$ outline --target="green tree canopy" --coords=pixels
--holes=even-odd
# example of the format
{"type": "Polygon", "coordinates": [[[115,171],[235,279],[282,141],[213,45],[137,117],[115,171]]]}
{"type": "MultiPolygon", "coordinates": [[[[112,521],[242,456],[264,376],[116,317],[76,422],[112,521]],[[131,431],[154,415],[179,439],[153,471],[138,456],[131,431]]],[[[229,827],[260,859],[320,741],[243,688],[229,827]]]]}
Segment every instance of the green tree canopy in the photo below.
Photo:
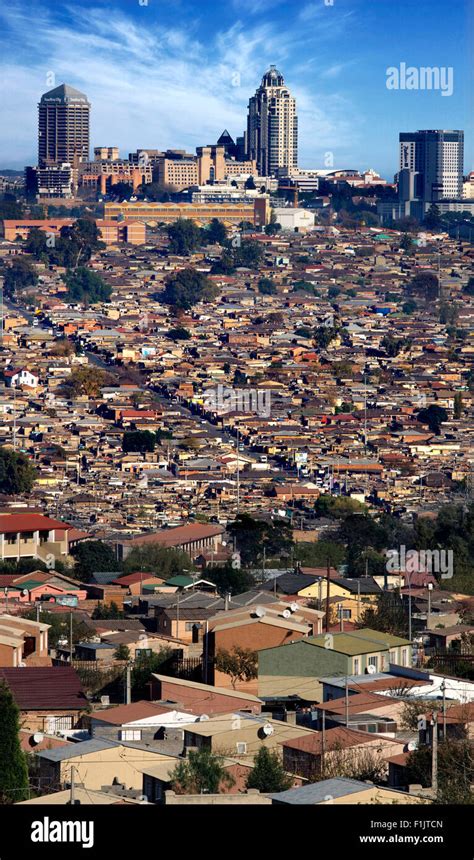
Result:
{"type": "Polygon", "coordinates": [[[289,554],[293,545],[291,524],[282,520],[266,521],[253,519],[249,514],[239,514],[235,520],[229,524],[228,531],[235,541],[244,566],[256,565],[260,563],[265,548],[267,558],[279,558],[284,553],[289,554]]]}
{"type": "Polygon", "coordinates": [[[99,540],[86,540],[78,543],[75,547],[71,549],[71,554],[74,558],[76,563],[73,573],[73,575],[83,582],[89,582],[94,572],[116,571],[120,571],[120,565],[116,558],[115,554],[111,547],[99,540]]]}
{"type": "Polygon", "coordinates": [[[165,547],[157,543],[150,543],[140,546],[134,547],[126,558],[123,565],[125,574],[138,571],[155,573],[156,575],[166,579],[182,573],[186,571],[191,572],[194,568],[189,555],[184,551],[177,549],[165,547]]]}
{"type": "Polygon", "coordinates": [[[169,248],[172,253],[182,256],[186,256],[194,252],[201,245],[202,239],[202,235],[201,230],[195,222],[191,219],[179,218],[168,227],[169,248]]]}
{"type": "Polygon", "coordinates": [[[68,271],[65,276],[64,280],[68,289],[68,299],[72,302],[80,302],[86,305],[109,301],[112,291],[110,286],[106,284],[99,274],[85,267],[80,267],[73,271],[68,271]]]}
{"type": "Polygon", "coordinates": [[[38,277],[35,269],[30,260],[23,257],[16,257],[13,261],[5,270],[4,279],[4,290],[6,294],[12,295],[17,292],[29,287],[36,286],[38,282],[38,277]]]}
{"type": "Polygon", "coordinates": [[[21,453],[17,453],[6,448],[0,447],[0,493],[11,495],[26,493],[30,492],[36,478],[37,474],[36,470],[27,456],[21,453]]]}
{"type": "Polygon", "coordinates": [[[279,753],[262,745],[254,759],[253,765],[246,782],[247,789],[256,789],[263,793],[276,793],[288,790],[293,786],[293,781],[290,775],[285,772],[279,753]]]}
{"type": "Polygon", "coordinates": [[[28,779],[28,773],[26,757],[21,748],[19,732],[20,728],[19,709],[7,684],[2,680],[0,684],[0,804],[9,804],[16,803],[29,798],[28,779]]]}
{"type": "Polygon", "coordinates": [[[153,452],[155,448],[157,439],[155,433],[147,430],[126,431],[122,438],[122,450],[127,453],[132,452],[138,452],[142,453],[147,452],[153,452]]]}
{"type": "Polygon", "coordinates": [[[202,231],[202,237],[207,244],[218,244],[223,245],[227,236],[227,231],[225,225],[217,218],[213,218],[210,222],[207,228],[202,231]]]}
{"type": "Polygon", "coordinates": [[[232,688],[235,689],[237,682],[247,682],[257,678],[257,652],[237,646],[230,651],[223,649],[218,651],[215,658],[216,669],[230,676],[232,688]]]}
{"type": "Polygon", "coordinates": [[[201,794],[205,793],[214,794],[220,793],[226,788],[230,788],[235,784],[235,780],[225,767],[223,756],[214,753],[209,749],[203,747],[196,751],[191,750],[184,761],[178,763],[170,775],[171,783],[174,791],[178,794],[201,794]]]}
{"type": "Polygon", "coordinates": [[[212,301],[218,294],[218,289],[209,279],[206,275],[191,268],[186,268],[170,275],[165,282],[165,289],[160,297],[162,302],[178,310],[189,310],[197,303],[202,301],[207,302],[212,301]]]}

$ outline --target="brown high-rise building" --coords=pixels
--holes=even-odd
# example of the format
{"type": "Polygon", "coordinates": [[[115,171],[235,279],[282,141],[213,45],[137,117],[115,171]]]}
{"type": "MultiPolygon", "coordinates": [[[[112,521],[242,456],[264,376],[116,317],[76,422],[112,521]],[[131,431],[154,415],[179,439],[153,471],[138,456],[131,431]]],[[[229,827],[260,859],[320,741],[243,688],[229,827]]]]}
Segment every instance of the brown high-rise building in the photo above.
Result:
{"type": "Polygon", "coordinates": [[[43,95],[39,103],[38,146],[38,163],[41,168],[56,164],[70,163],[73,168],[77,168],[78,164],[89,160],[90,112],[90,104],[86,95],[64,83],[43,95]]]}

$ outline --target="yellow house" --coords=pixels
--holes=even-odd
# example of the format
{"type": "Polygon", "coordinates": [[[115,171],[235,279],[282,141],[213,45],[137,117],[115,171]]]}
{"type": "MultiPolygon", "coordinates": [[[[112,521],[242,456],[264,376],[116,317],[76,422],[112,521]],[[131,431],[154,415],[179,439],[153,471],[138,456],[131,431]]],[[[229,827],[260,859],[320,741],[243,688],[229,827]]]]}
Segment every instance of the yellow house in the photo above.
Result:
{"type": "Polygon", "coordinates": [[[81,785],[86,789],[99,789],[103,786],[119,783],[124,784],[127,789],[141,789],[143,778],[140,768],[148,764],[167,761],[172,771],[176,763],[176,757],[166,755],[119,742],[100,739],[92,739],[73,746],[69,745],[40,751],[37,755],[40,765],[41,784],[54,789],[63,788],[70,784],[72,774],[76,785],[81,785]]]}
{"type": "MultiPolygon", "coordinates": [[[[362,577],[353,579],[339,578],[329,580],[329,596],[333,614],[340,620],[342,612],[342,620],[357,622],[365,610],[369,608],[376,608],[378,596],[382,593],[380,588],[371,577],[362,577]]],[[[321,609],[325,610],[328,588],[327,579],[322,578],[300,590],[297,596],[321,601],[321,609]]]]}

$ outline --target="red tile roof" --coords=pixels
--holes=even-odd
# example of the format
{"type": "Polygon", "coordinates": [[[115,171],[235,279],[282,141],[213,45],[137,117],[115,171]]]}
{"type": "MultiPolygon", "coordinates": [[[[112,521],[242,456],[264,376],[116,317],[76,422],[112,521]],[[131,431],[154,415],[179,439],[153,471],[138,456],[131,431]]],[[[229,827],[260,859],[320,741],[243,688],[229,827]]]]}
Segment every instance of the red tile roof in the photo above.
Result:
{"type": "Polygon", "coordinates": [[[69,667],[35,667],[13,668],[0,668],[0,679],[6,681],[20,710],[20,711],[37,710],[53,710],[57,709],[72,710],[86,709],[88,703],[82,689],[79,677],[75,669],[69,667]]]}
{"type": "Polygon", "coordinates": [[[174,528],[163,529],[156,532],[142,535],[128,540],[124,540],[123,544],[130,546],[139,546],[143,544],[154,543],[169,547],[178,546],[184,543],[201,540],[207,538],[223,534],[224,530],[223,526],[215,526],[204,524],[195,523],[174,528]]]}
{"type": "Polygon", "coordinates": [[[41,530],[51,530],[55,529],[62,530],[67,530],[72,527],[65,523],[45,516],[41,514],[31,513],[24,513],[20,514],[0,514],[0,533],[19,532],[41,530]]]}

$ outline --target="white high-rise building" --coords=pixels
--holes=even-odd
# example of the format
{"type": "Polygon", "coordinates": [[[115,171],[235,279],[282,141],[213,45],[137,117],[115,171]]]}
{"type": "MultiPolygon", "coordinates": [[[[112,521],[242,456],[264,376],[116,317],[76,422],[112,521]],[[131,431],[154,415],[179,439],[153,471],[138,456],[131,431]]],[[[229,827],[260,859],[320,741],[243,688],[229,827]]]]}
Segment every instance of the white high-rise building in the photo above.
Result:
{"type": "Polygon", "coordinates": [[[256,159],[259,176],[276,175],[278,168],[286,168],[290,171],[297,168],[298,158],[297,154],[298,142],[296,102],[285,85],[283,77],[273,64],[264,75],[260,86],[249,102],[247,130],[247,141],[248,159],[256,159]]]}
{"type": "Polygon", "coordinates": [[[456,199],[462,197],[463,187],[464,131],[455,130],[424,130],[411,133],[400,133],[400,171],[406,170],[419,174],[421,183],[421,196],[424,202],[430,202],[445,199],[456,199]]]}

